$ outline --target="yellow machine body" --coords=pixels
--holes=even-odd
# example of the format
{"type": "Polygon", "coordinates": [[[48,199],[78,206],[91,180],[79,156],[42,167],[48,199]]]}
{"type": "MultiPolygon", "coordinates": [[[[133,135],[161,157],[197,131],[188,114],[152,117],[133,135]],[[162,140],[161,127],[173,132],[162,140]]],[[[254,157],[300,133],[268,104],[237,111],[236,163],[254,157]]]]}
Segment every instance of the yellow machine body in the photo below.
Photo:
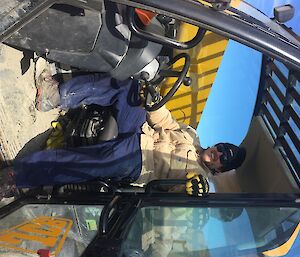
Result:
{"type": "MultiPolygon", "coordinates": [[[[192,126],[192,127],[197,128],[199,122],[211,89],[223,57],[228,41],[229,40],[209,31],[207,31],[201,43],[195,47],[184,52],[188,53],[191,58],[191,63],[188,76],[192,78],[192,86],[187,86],[181,85],[177,92],[167,104],[167,108],[172,112],[173,117],[179,121],[192,126]]],[[[180,41],[189,41],[196,33],[198,27],[186,23],[182,23],[179,30],[177,39],[180,41]]],[[[166,94],[175,81],[175,78],[168,78],[164,83],[161,90],[162,96],[166,94]]],[[[180,60],[172,67],[176,70],[181,70],[183,66],[183,60],[180,60]]],[[[231,3],[232,6],[237,6],[241,0],[233,0],[231,3]]],[[[174,55],[175,55],[182,51],[175,50],[174,55]]]]}

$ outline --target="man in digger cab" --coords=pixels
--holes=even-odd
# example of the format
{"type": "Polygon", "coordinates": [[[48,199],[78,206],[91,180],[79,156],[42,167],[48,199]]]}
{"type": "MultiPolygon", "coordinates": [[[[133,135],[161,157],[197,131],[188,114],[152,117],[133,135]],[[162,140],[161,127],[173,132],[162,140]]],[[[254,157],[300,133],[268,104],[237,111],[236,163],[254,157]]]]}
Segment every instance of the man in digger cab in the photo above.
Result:
{"type": "MultiPolygon", "coordinates": [[[[44,112],[57,107],[64,109],[73,109],[81,106],[94,104],[102,106],[113,106],[113,114],[118,126],[118,136],[112,140],[104,141],[91,145],[84,145],[77,147],[63,146],[57,149],[49,149],[36,152],[15,161],[13,169],[8,172],[2,174],[2,197],[11,194],[13,188],[27,188],[45,185],[55,185],[84,182],[98,179],[141,184],[157,179],[187,179],[187,194],[202,196],[210,190],[206,179],[209,173],[219,173],[238,168],[243,162],[245,158],[245,149],[228,143],[221,143],[206,149],[201,148],[196,132],[192,127],[180,123],[173,119],[170,112],[164,107],[152,112],[147,112],[140,106],[140,97],[132,97],[132,92],[138,95],[138,82],[134,80],[117,81],[107,74],[91,74],[83,76],[79,76],[59,85],[52,77],[48,71],[44,70],[37,79],[37,88],[36,109],[44,112]]],[[[183,190],[173,186],[173,190],[183,190]]]]}

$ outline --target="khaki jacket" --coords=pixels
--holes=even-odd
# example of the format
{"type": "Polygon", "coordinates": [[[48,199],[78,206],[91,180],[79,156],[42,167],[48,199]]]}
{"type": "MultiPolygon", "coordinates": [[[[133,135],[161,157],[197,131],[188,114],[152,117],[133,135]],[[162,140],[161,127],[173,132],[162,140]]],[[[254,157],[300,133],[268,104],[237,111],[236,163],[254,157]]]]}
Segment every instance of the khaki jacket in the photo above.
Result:
{"type": "Polygon", "coordinates": [[[186,173],[189,171],[194,171],[207,177],[208,170],[200,166],[197,161],[197,150],[199,154],[203,150],[200,146],[200,143],[195,130],[191,127],[178,122],[172,118],[170,111],[164,106],[156,111],[147,113],[147,121],[142,128],[143,133],[141,136],[142,162],[143,160],[141,175],[135,183],[142,184],[155,179],[185,179],[186,173]]]}

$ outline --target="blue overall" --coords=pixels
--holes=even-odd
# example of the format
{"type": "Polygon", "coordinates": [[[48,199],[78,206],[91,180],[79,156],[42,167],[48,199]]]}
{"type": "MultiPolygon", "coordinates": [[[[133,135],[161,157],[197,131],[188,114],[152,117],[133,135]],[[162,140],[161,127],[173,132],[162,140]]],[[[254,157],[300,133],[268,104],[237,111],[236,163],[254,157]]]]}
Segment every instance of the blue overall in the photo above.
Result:
{"type": "Polygon", "coordinates": [[[16,161],[14,167],[16,174],[16,182],[18,187],[32,187],[42,185],[51,185],[82,182],[92,180],[97,178],[104,179],[110,178],[115,181],[125,180],[131,182],[138,178],[141,170],[142,162],[140,143],[141,127],[146,120],[146,112],[139,105],[137,82],[133,80],[117,81],[105,74],[93,74],[74,78],[61,85],[59,89],[61,100],[60,104],[61,108],[75,108],[85,104],[97,104],[103,106],[113,106],[114,115],[118,125],[119,134],[116,139],[89,146],[39,151],[16,161]]]}

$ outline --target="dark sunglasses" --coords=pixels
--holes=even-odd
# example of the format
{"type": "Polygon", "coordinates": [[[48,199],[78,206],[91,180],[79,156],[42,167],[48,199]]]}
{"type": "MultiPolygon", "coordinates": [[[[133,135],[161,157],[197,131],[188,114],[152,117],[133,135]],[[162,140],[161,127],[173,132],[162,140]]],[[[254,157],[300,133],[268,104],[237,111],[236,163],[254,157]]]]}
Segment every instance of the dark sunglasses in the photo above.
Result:
{"type": "Polygon", "coordinates": [[[225,148],[225,145],[221,143],[222,144],[217,144],[216,147],[218,152],[222,153],[222,155],[220,157],[220,162],[223,166],[224,165],[228,164],[229,159],[230,151],[226,146],[225,148]]]}

